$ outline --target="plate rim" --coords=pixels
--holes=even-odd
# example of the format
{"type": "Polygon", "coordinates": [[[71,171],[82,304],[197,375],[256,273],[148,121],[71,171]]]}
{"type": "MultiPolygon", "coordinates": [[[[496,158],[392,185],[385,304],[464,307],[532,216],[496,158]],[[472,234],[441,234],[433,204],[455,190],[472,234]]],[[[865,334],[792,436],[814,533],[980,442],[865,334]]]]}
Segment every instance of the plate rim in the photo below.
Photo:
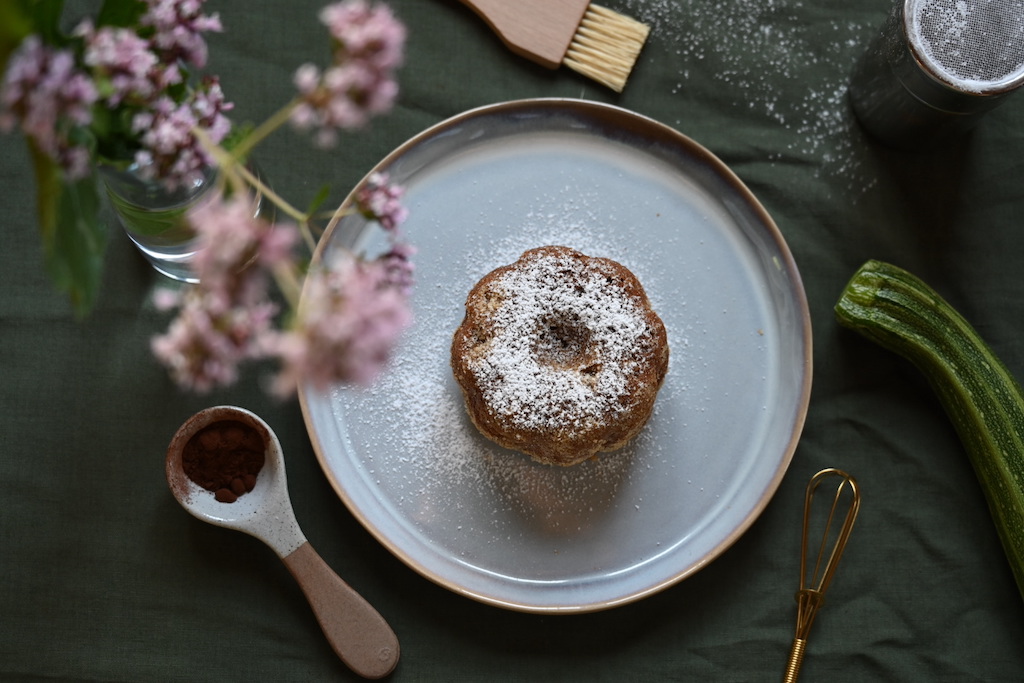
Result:
{"type": "Polygon", "coordinates": [[[740,539],[761,515],[777,491],[791,464],[805,424],[809,406],[813,372],[813,342],[809,303],[800,273],[790,248],[773,218],[740,177],[715,154],[685,134],[652,118],[617,105],[575,98],[527,98],[488,104],[466,110],[429,126],[396,147],[372,167],[347,195],[326,227],[313,253],[312,264],[319,261],[341,218],[353,204],[355,196],[374,174],[387,169],[411,149],[471,119],[487,116],[516,114],[530,110],[541,110],[574,113],[617,124],[625,120],[657,133],[658,139],[679,145],[706,164],[740,196],[754,213],[777,249],[790,282],[789,293],[798,307],[804,351],[802,367],[803,373],[791,432],[778,466],[757,502],[732,531],[692,565],[648,587],[622,596],[584,604],[541,605],[515,601],[466,588],[455,581],[428,569],[382,532],[352,500],[342,484],[327,466],[324,448],[313,424],[305,385],[297,391],[304,423],[319,466],[335,493],[363,528],[394,556],[419,575],[455,593],[485,604],[515,611],[543,614],[587,613],[601,611],[636,602],[667,589],[704,569],[740,539]]]}

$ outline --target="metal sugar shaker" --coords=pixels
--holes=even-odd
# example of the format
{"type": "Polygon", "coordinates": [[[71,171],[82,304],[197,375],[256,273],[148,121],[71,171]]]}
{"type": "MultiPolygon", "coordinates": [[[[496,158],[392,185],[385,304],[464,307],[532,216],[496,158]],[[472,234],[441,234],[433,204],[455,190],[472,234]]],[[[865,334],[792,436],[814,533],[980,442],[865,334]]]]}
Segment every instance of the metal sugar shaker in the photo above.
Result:
{"type": "Polygon", "coordinates": [[[851,105],[862,126],[876,139],[893,147],[918,150],[936,147],[970,130],[984,113],[1001,104],[1024,83],[1024,0],[897,0],[881,31],[857,64],[849,88],[851,105]]]}

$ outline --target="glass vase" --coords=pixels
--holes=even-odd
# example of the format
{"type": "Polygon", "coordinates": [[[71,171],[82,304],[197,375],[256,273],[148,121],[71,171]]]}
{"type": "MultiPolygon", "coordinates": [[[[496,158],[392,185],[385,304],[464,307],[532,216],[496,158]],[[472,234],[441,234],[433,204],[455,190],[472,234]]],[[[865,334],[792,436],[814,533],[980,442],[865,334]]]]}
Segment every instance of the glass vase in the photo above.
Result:
{"type": "MultiPolygon", "coordinates": [[[[197,237],[186,219],[189,212],[216,198],[222,189],[217,181],[217,169],[212,166],[206,167],[195,181],[170,191],[161,181],[144,178],[135,165],[122,170],[109,166],[100,167],[100,172],[111,207],[129,238],[140,252],[159,273],[175,280],[193,283],[198,282],[190,266],[199,247],[197,237]]],[[[253,215],[259,217],[265,208],[262,194],[257,192],[253,197],[253,215]]],[[[249,169],[259,176],[258,172],[250,165],[249,169]]]]}

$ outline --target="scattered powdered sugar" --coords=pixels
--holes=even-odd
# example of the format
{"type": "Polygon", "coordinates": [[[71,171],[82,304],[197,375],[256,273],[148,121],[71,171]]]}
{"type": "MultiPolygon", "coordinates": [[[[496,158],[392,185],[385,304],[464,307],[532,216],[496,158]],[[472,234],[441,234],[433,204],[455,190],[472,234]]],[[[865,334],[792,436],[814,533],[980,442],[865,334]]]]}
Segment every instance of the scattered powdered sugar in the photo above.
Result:
{"type": "Polygon", "coordinates": [[[614,548],[633,558],[650,551],[651,533],[635,533],[645,520],[659,530],[661,515],[705,524],[718,502],[703,494],[732,479],[749,437],[759,443],[770,421],[752,412],[771,404],[775,391],[770,363],[777,341],[761,277],[747,275],[760,267],[743,238],[721,225],[717,205],[689,188],[650,182],[649,175],[589,154],[568,155],[556,144],[534,151],[508,174],[502,155],[467,155],[409,191],[410,221],[406,226],[417,245],[417,284],[413,294],[414,322],[381,380],[368,390],[338,389],[329,397],[332,448],[346,464],[336,470],[365,483],[346,487],[359,510],[373,510],[429,543],[469,562],[486,545],[495,572],[518,565],[531,549],[549,552],[557,544],[563,569],[570,546],[580,550],[579,567],[593,568],[594,552],[614,548]],[[515,262],[525,251],[547,245],[567,246],[589,256],[611,258],[634,273],[666,327],[671,354],[669,370],[645,429],[623,448],[570,467],[544,465],[500,447],[482,436],[470,420],[449,363],[452,338],[464,315],[465,298],[479,279],[497,267],[515,262]],[[722,413],[754,418],[741,430],[722,429],[722,413]],[[631,189],[628,201],[616,190],[622,183],[631,189]],[[723,449],[730,458],[714,458],[723,449]]]}
{"type": "MultiPolygon", "coordinates": [[[[621,0],[622,11],[652,27],[650,42],[659,42],[677,59],[679,80],[672,89],[672,94],[685,94],[693,74],[709,75],[724,86],[721,92],[733,95],[733,106],[764,117],[792,135],[785,150],[769,155],[773,163],[795,155],[802,162],[817,161],[816,175],[846,180],[846,190],[862,193],[877,185],[877,179],[862,165],[861,154],[864,143],[846,96],[854,63],[868,46],[885,19],[885,11],[866,23],[820,20],[819,7],[796,0],[621,0]]],[[[672,124],[688,132],[681,105],[679,119],[672,124]]]]}
{"type": "MultiPolygon", "coordinates": [[[[592,256],[604,256],[624,264],[642,280],[664,279],[640,253],[632,252],[627,234],[605,235],[591,215],[577,187],[550,195],[550,207],[539,197],[538,206],[515,230],[467,235],[463,253],[439,260],[446,274],[422,273],[416,300],[416,320],[397,352],[390,369],[372,388],[360,391],[342,390],[333,395],[343,415],[360,417],[361,423],[349,423],[349,429],[358,430],[376,483],[418,523],[436,525],[449,518],[474,519],[489,526],[491,534],[520,528],[523,518],[553,534],[575,533],[597,524],[636,471],[664,464],[657,459],[675,460],[652,441],[648,427],[622,449],[568,468],[539,464],[527,456],[505,450],[482,436],[467,416],[461,392],[449,366],[452,335],[463,318],[465,296],[478,280],[496,267],[514,262],[525,250],[544,245],[565,245],[592,256]],[[464,510],[486,508],[489,514],[473,516],[464,510]]],[[[670,374],[660,395],[686,388],[670,374]]],[[[448,529],[457,536],[482,529],[448,529]]],[[[658,288],[646,290],[653,303],[658,288]]],[[[658,421],[657,401],[651,421],[658,421]]],[[[674,334],[667,319],[670,345],[674,334]]],[[[421,251],[431,251],[430,244],[421,244],[421,251]]],[[[666,291],[680,298],[674,288],[666,291]]]]}
{"type": "Polygon", "coordinates": [[[466,358],[489,407],[517,428],[536,430],[566,429],[573,432],[585,430],[631,407],[626,395],[639,360],[635,351],[653,332],[638,301],[623,288],[611,264],[596,259],[583,266],[571,256],[544,251],[530,253],[494,282],[490,290],[499,294],[501,303],[488,319],[496,334],[482,346],[484,353],[466,358]]]}

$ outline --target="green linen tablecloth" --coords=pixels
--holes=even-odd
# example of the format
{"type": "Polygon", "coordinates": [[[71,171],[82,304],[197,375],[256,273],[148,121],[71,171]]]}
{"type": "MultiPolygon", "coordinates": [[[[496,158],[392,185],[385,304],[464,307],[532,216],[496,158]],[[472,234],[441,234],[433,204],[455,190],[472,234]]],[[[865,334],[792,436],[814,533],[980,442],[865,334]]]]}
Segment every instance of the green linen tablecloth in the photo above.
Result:
{"type": "MultiPolygon", "coordinates": [[[[281,192],[301,203],[329,182],[336,202],[385,154],[424,128],[472,107],[521,98],[570,97],[614,103],[670,125],[710,149],[736,172],[771,213],[792,250],[807,289],[814,337],[812,398],[803,435],[787,475],[767,509],[740,540],[701,572],[656,595],[620,608],[572,617],[504,611],[457,595],[423,578],[384,549],[348,512],[318,466],[297,402],[270,399],[259,389],[270,368],[252,368],[237,386],[200,397],[179,392],[150,355],[147,341],[168,324],[149,299],[160,279],[119,232],[113,231],[98,307],[81,322],[45,277],[34,219],[34,187],[23,142],[0,135],[0,211],[4,225],[0,275],[0,681],[298,681],[355,679],[329,648],[295,584],[274,554],[253,538],[200,523],[175,504],[163,477],[163,457],[171,435],[189,415],[208,405],[233,404],[251,409],[272,424],[284,447],[296,517],[325,559],[388,618],[402,642],[402,657],[394,681],[778,681],[793,637],[803,489],[816,470],[833,465],[855,473],[864,491],[863,511],[811,638],[802,676],[807,681],[1016,681],[1024,679],[1024,609],[964,450],[932,392],[909,363],[836,326],[831,310],[846,280],[868,257],[891,261],[925,278],[968,318],[1017,375],[1024,378],[1024,94],[992,112],[963,144],[926,154],[897,153],[872,143],[859,129],[845,100],[849,72],[889,10],[888,0],[609,0],[608,6],[650,24],[653,33],[621,97],[566,69],[549,72],[509,53],[470,10],[453,0],[396,0],[391,4],[410,30],[396,111],[331,151],[318,151],[289,130],[272,137],[258,159],[281,192]]],[[[227,30],[211,38],[210,72],[219,73],[238,120],[260,121],[290,97],[293,69],[325,53],[316,0],[210,0],[227,30]]]]}

